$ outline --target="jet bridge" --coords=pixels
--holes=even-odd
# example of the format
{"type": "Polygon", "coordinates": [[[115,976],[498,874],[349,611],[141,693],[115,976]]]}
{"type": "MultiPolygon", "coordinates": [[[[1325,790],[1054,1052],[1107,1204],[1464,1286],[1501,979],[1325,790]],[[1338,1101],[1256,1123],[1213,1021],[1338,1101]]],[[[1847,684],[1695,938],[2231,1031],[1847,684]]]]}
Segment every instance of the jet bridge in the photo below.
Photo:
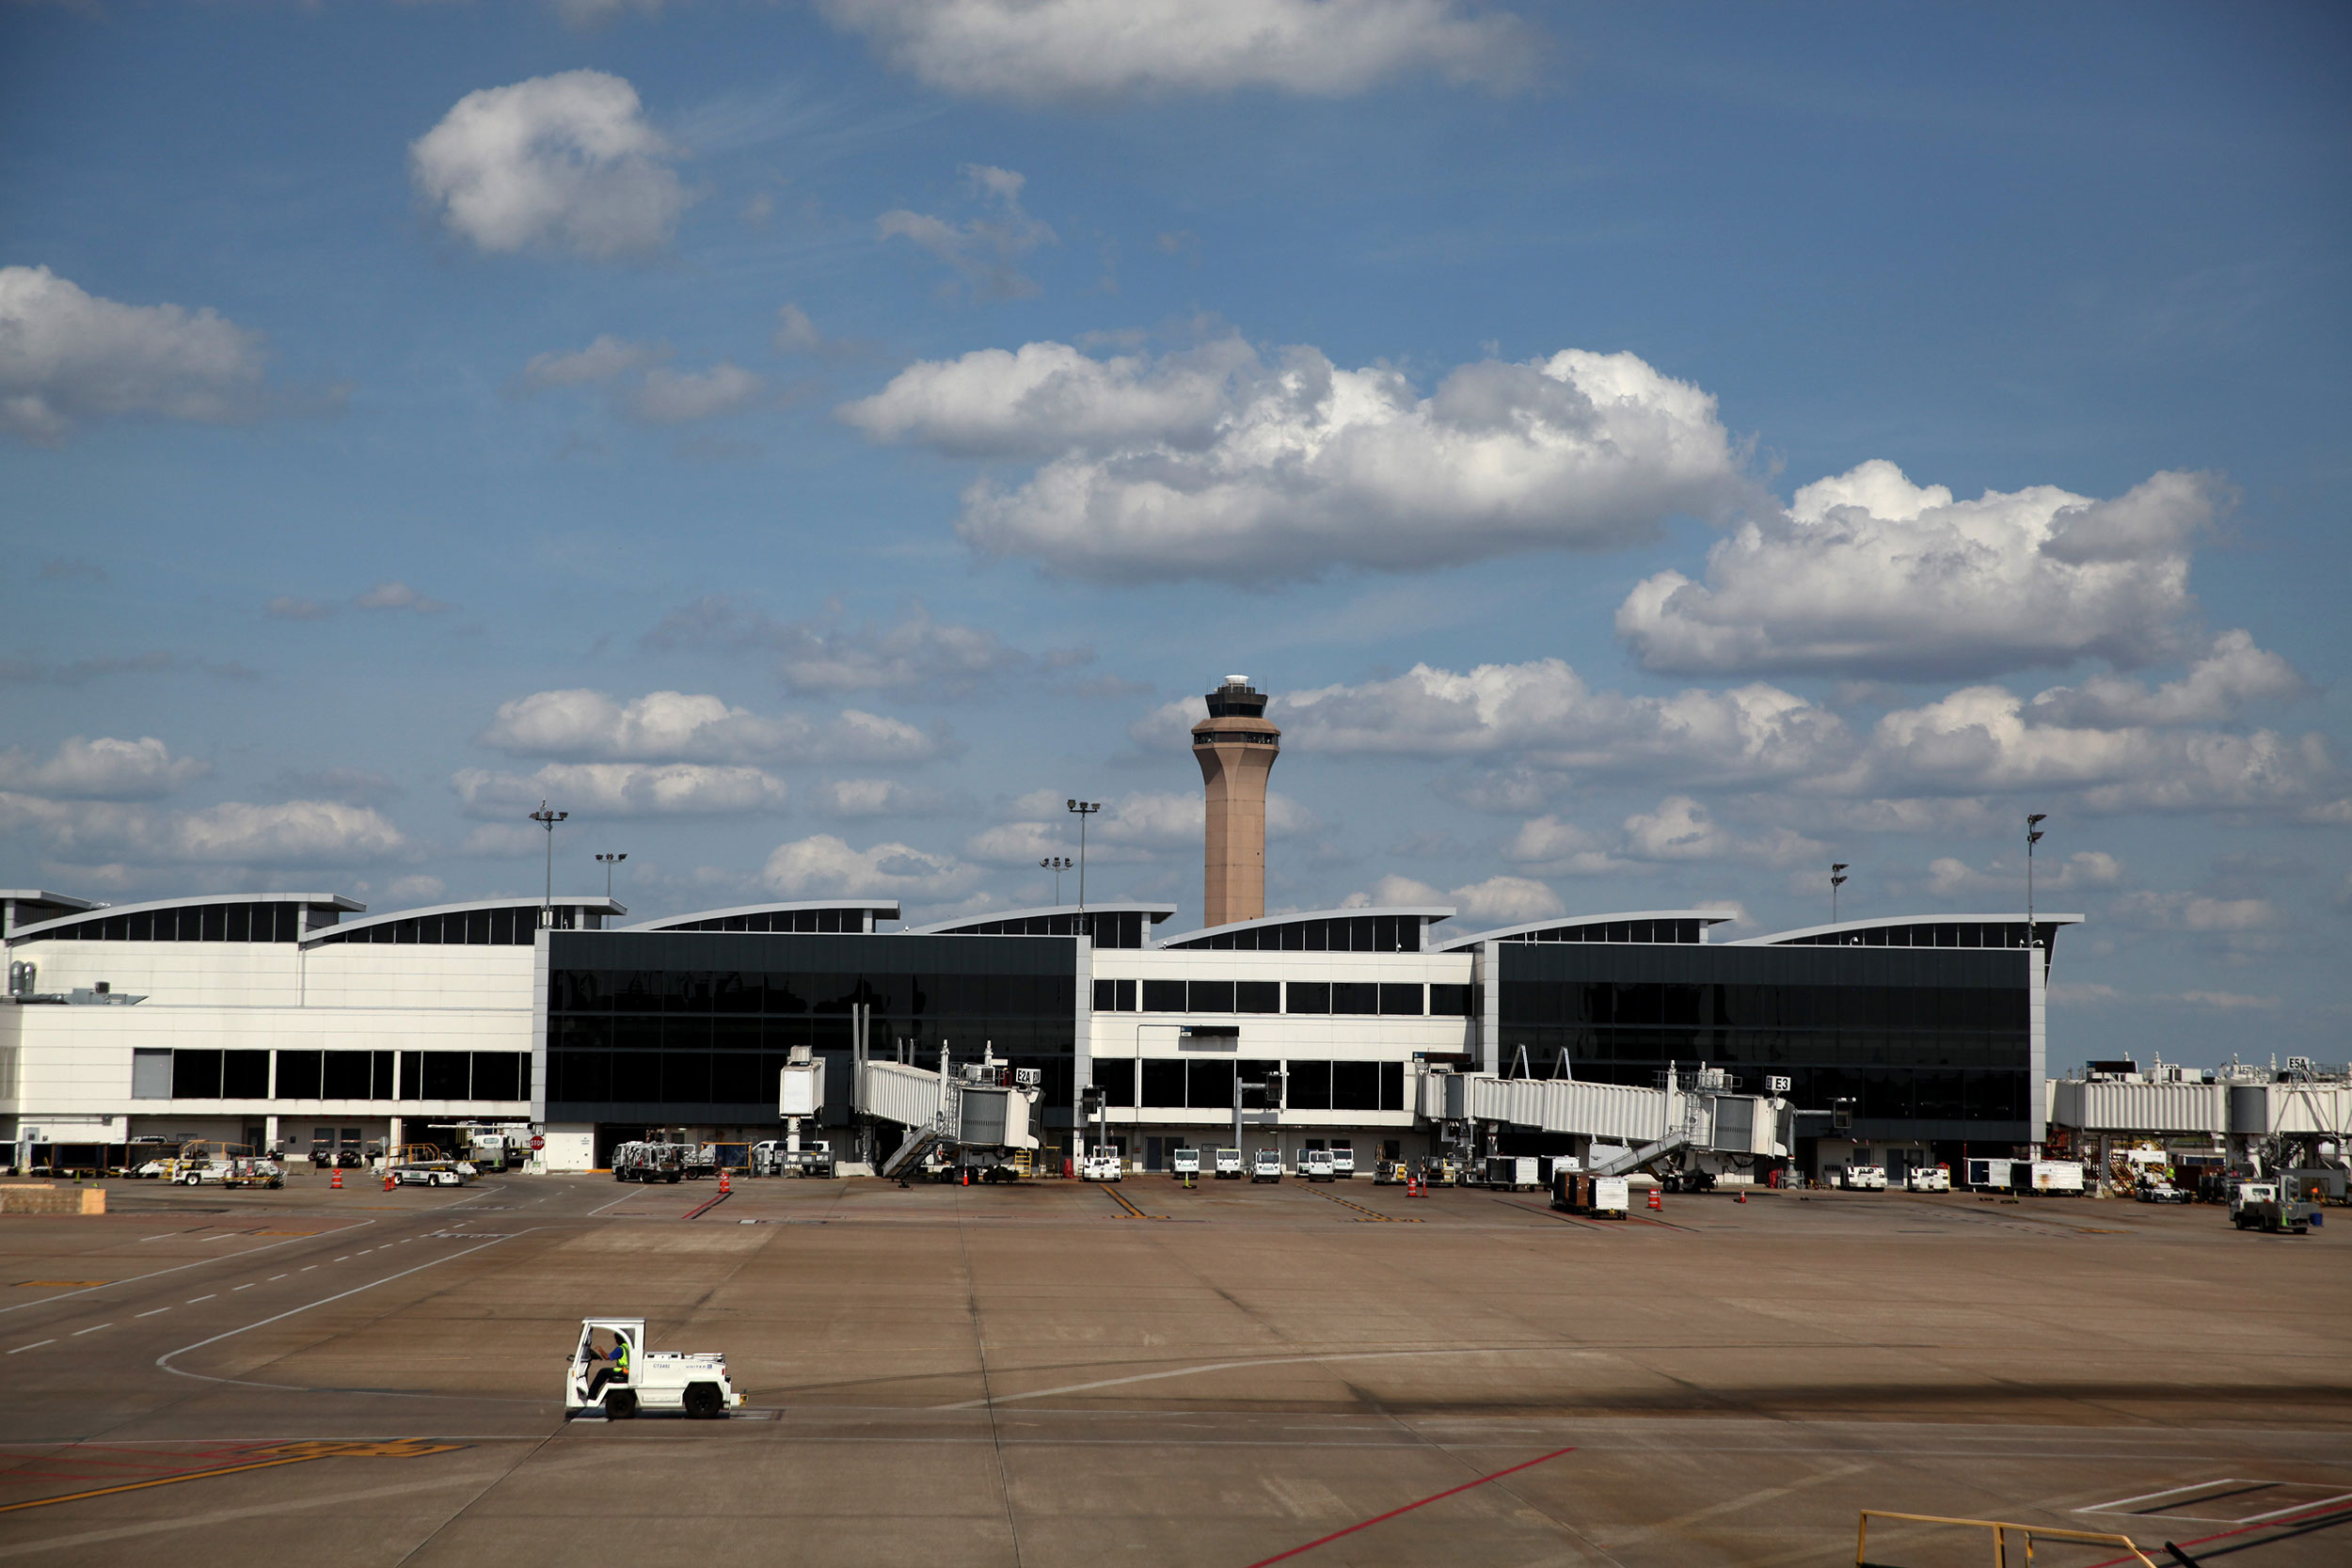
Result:
{"type": "Polygon", "coordinates": [[[1668,1085],[1655,1088],[1565,1080],[1506,1079],[1485,1073],[1430,1072],[1421,1080],[1421,1115],[1429,1121],[1478,1123],[1585,1138],[1596,1143],[1625,1146],[1625,1151],[1593,1166],[1596,1174],[1619,1175],[1662,1164],[1719,1171],[1761,1158],[1787,1158],[1793,1141],[1793,1112],[1787,1100],[1730,1093],[1720,1070],[1672,1073],[1668,1085]]]}
{"type": "Polygon", "coordinates": [[[880,1168],[879,1175],[895,1178],[917,1167],[935,1151],[957,1163],[998,1164],[1012,1151],[1036,1149],[1037,1086],[1014,1082],[1011,1070],[992,1058],[955,1069],[943,1046],[937,1069],[860,1055],[855,1064],[853,1110],[908,1128],[909,1135],[880,1168]]]}

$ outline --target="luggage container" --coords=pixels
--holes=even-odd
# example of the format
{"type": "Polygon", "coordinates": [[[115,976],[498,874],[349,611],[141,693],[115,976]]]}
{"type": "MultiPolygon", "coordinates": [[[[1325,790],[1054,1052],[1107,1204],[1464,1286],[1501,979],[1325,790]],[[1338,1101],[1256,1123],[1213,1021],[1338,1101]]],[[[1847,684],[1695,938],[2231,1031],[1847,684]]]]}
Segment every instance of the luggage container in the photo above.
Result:
{"type": "Polygon", "coordinates": [[[1515,1156],[1497,1155],[1486,1157],[1484,1166],[1484,1180],[1486,1187],[1509,1191],[1534,1191],[1541,1189],[1540,1158],[1536,1156],[1515,1156]]]}
{"type": "Polygon", "coordinates": [[[1556,1168],[1551,1182],[1551,1208],[1564,1212],[1601,1218],[1626,1219],[1629,1212],[1629,1184],[1624,1177],[1596,1177],[1585,1172],[1556,1168]]]}

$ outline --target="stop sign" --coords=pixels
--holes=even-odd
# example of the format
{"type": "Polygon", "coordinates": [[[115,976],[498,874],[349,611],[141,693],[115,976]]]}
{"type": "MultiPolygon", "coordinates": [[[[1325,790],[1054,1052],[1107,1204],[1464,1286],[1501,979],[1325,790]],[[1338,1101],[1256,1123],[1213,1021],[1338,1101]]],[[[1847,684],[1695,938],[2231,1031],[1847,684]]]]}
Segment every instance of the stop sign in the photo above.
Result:
{"type": "Polygon", "coordinates": [[[530,1148],[534,1151],[539,1151],[544,1149],[546,1142],[544,1135],[534,1133],[530,1140],[530,1148]]]}

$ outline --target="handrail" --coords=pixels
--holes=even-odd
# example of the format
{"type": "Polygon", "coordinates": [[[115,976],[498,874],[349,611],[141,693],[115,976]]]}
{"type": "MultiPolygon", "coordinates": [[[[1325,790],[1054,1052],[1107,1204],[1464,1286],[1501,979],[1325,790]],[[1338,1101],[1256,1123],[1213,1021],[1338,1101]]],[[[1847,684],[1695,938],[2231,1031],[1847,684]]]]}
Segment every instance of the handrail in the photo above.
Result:
{"type": "Polygon", "coordinates": [[[2030,1566],[2033,1556],[2033,1544],[2036,1538],[2123,1547],[2144,1568],[2159,1568],[2128,1536],[2115,1533],[2089,1532],[2013,1523],[1929,1515],[1864,1509],[1859,1514],[1855,1568],[1870,1568],[1867,1561],[1867,1531],[1869,1518],[1988,1529],[1994,1532],[1994,1568],[2010,1568],[2007,1548],[2009,1532],[2018,1532],[2024,1538],[2024,1563],[2030,1566]]]}

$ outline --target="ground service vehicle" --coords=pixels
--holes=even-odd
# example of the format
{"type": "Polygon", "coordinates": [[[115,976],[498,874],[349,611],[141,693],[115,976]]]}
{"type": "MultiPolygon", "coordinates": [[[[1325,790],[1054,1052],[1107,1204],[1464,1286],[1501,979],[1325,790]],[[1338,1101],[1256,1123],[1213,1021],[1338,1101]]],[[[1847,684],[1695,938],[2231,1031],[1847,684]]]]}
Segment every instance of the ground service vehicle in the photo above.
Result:
{"type": "Polygon", "coordinates": [[[1170,1152],[1170,1166],[1172,1175],[1179,1179],[1198,1177],[1200,1167],[1200,1150],[1191,1148],[1178,1148],[1170,1152]]]}
{"type": "Polygon", "coordinates": [[[1624,1177],[1596,1177],[1586,1172],[1556,1168],[1551,1182],[1551,1207],[1556,1210],[1603,1218],[1626,1219],[1629,1212],[1629,1184],[1624,1177]]]}
{"type": "Polygon", "coordinates": [[[1114,1182],[1121,1179],[1123,1162],[1119,1150],[1115,1147],[1099,1146],[1088,1150],[1084,1157],[1081,1173],[1083,1180],[1114,1182]]]}
{"type": "Polygon", "coordinates": [[[1331,1150],[1334,1177],[1341,1180],[1351,1180],[1355,1172],[1355,1156],[1352,1147],[1339,1146],[1331,1150]]]}
{"type": "Polygon", "coordinates": [[[1307,1149],[1298,1156],[1297,1172],[1302,1178],[1313,1181],[1328,1181],[1334,1180],[1334,1164],[1331,1151],[1327,1149],[1307,1149]]]}
{"type": "Polygon", "coordinates": [[[1406,1162],[1399,1160],[1381,1159],[1375,1164],[1373,1178],[1375,1185],[1395,1185],[1404,1184],[1409,1180],[1410,1168],[1406,1162]]]}
{"type": "Polygon", "coordinates": [[[1948,1165],[1915,1166],[1906,1174],[1906,1188],[1913,1192],[1949,1192],[1951,1184],[1948,1165]]]}
{"type": "Polygon", "coordinates": [[[1510,1191],[1536,1191],[1542,1186],[1539,1156],[1497,1156],[1486,1157],[1484,1174],[1486,1186],[1510,1191]]]}
{"type": "Polygon", "coordinates": [[[1216,1180],[1239,1179],[1245,1174],[1242,1150],[1235,1148],[1219,1148],[1214,1151],[1214,1175],[1216,1180]]]}
{"type": "Polygon", "coordinates": [[[1888,1185],[1884,1167],[1868,1164],[1848,1164],[1840,1171],[1839,1185],[1849,1190],[1884,1191],[1888,1185]]]}
{"type": "Polygon", "coordinates": [[[1256,1151],[1252,1158],[1249,1180],[1254,1183],[1264,1181],[1279,1182],[1282,1177],[1281,1156],[1278,1149],[1263,1148],[1256,1151]]]}
{"type": "Polygon", "coordinates": [[[2144,1175],[2136,1185],[2134,1196],[2137,1201],[2154,1204],[2189,1204],[2193,1195],[2189,1192],[2173,1186],[2169,1180],[2152,1175],[2144,1175]]]}
{"type": "Polygon", "coordinates": [[[596,1412],[615,1420],[646,1412],[679,1413],[692,1418],[715,1418],[745,1402],[743,1394],[732,1387],[723,1353],[648,1352],[644,1320],[615,1318],[584,1318],[565,1379],[565,1416],[596,1412]]]}
{"type": "Polygon", "coordinates": [[[2037,1193],[2081,1196],[2085,1192],[2084,1170],[2082,1163],[2074,1161],[2039,1161],[2031,1163],[2031,1190],[2037,1193]]]}
{"type": "Polygon", "coordinates": [[[437,1146],[427,1144],[404,1145],[389,1160],[388,1170],[397,1183],[453,1187],[462,1185],[477,1173],[470,1163],[455,1160],[442,1153],[437,1146]]]}
{"type": "Polygon", "coordinates": [[[663,1182],[675,1183],[683,1180],[683,1150],[680,1146],[632,1141],[617,1145],[612,1153],[612,1173],[616,1181],[663,1182]]]}
{"type": "Polygon", "coordinates": [[[2312,1206],[2296,1199],[2277,1181],[2241,1181],[2233,1193],[2231,1206],[2233,1226],[2241,1228],[2285,1234],[2307,1234],[2312,1219],[2312,1206]]]}

